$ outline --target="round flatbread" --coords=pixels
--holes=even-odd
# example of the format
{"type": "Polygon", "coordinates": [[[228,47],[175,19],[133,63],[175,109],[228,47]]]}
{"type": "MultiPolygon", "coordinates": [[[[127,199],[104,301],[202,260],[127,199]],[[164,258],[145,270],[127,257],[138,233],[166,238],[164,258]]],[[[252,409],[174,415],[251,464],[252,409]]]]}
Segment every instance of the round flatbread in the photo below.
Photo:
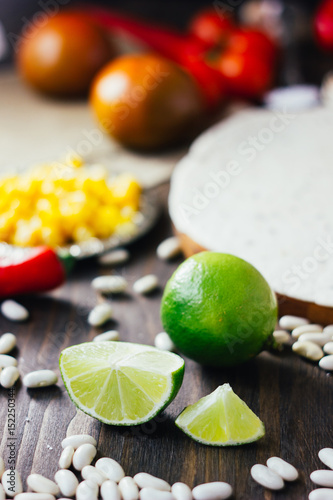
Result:
{"type": "Polygon", "coordinates": [[[252,109],[240,112],[208,130],[194,142],[189,152],[177,165],[172,176],[169,203],[170,215],[176,230],[206,249],[234,254],[250,262],[263,274],[275,291],[288,296],[326,306],[333,306],[333,111],[322,108],[316,108],[299,113],[277,112],[259,109],[252,109]]]}

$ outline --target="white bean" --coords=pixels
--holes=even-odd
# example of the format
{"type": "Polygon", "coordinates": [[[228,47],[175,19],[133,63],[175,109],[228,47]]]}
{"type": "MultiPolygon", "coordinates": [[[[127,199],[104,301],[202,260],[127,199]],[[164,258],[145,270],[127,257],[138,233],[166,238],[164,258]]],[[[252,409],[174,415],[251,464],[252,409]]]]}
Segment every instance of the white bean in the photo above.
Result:
{"type": "Polygon", "coordinates": [[[323,350],[325,354],[332,355],[333,353],[333,342],[331,341],[327,343],[323,346],[323,350]]]}
{"type": "Polygon", "coordinates": [[[279,344],[285,344],[289,343],[290,339],[290,334],[285,330],[277,330],[273,332],[273,337],[275,341],[279,344]]]}
{"type": "Polygon", "coordinates": [[[273,490],[281,490],[284,486],[284,482],[281,476],[275,472],[264,465],[260,464],[255,464],[251,469],[251,475],[254,480],[261,485],[266,488],[273,490]]]}
{"type": "Polygon", "coordinates": [[[90,312],[88,316],[88,323],[92,326],[100,326],[102,325],[112,318],[113,310],[111,306],[108,302],[104,302],[100,304],[99,304],[93,308],[90,312]]]}
{"type": "Polygon", "coordinates": [[[5,354],[13,350],[16,345],[17,340],[15,335],[11,333],[4,333],[0,338],[0,352],[1,354],[5,354]]]}
{"type": "Polygon", "coordinates": [[[291,333],[292,337],[298,339],[302,334],[307,333],[312,333],[319,332],[319,333],[323,332],[323,328],[321,325],[315,324],[306,324],[293,329],[291,333]]]}
{"type": "Polygon", "coordinates": [[[140,488],[148,488],[163,491],[171,491],[171,487],[170,484],[163,480],[147,473],[141,472],[142,473],[137,473],[133,478],[135,482],[139,487],[140,488]]]}
{"type": "Polygon", "coordinates": [[[5,466],[4,461],[2,457],[0,457],[0,481],[5,470],[5,466]]]}
{"type": "Polygon", "coordinates": [[[75,469],[79,471],[81,471],[86,465],[90,465],[97,453],[97,450],[95,446],[89,443],[85,443],[78,447],[74,453],[72,462],[75,469]]]}
{"type": "Polygon", "coordinates": [[[333,490],[328,488],[319,488],[310,492],[309,496],[309,500],[333,500],[333,490]]]}
{"type": "Polygon", "coordinates": [[[165,332],[161,332],[156,335],[154,340],[154,344],[158,349],[172,352],[176,351],[176,347],[169,335],[165,332]]]}
{"type": "Polygon", "coordinates": [[[62,495],[72,497],[70,496],[74,496],[79,483],[78,479],[72,471],[65,469],[61,469],[56,472],[55,476],[55,480],[60,489],[62,495]]]}
{"type": "Polygon", "coordinates": [[[333,470],[315,470],[317,471],[313,471],[310,475],[310,479],[316,484],[326,487],[332,487],[333,489],[333,470]]]}
{"type": "Polygon", "coordinates": [[[326,325],[328,326],[324,327],[323,332],[326,333],[333,335],[333,325],[326,325]]]}
{"type": "Polygon", "coordinates": [[[305,341],[301,342],[298,341],[293,344],[292,349],[297,354],[313,361],[319,361],[323,356],[323,352],[319,345],[309,341],[305,341]]]}
{"type": "Polygon", "coordinates": [[[282,329],[293,330],[298,327],[301,326],[309,324],[309,321],[305,318],[300,317],[291,315],[286,315],[281,317],[279,321],[279,325],[282,329]]]}
{"type": "Polygon", "coordinates": [[[98,460],[97,461],[95,465],[96,468],[104,473],[109,480],[114,481],[118,483],[124,476],[125,478],[125,473],[123,469],[120,464],[116,461],[112,459],[107,457],[103,457],[98,460]]]}
{"type": "Polygon", "coordinates": [[[158,246],[156,252],[158,257],[162,260],[168,260],[173,258],[177,256],[181,251],[181,247],[179,238],[174,236],[175,237],[170,237],[161,242],[158,246]]]}
{"type": "Polygon", "coordinates": [[[119,489],[122,496],[122,500],[138,500],[139,498],[139,490],[135,482],[132,477],[127,476],[123,478],[122,478],[119,483],[119,489]]]}
{"type": "Polygon", "coordinates": [[[103,255],[98,259],[98,263],[103,266],[114,266],[125,263],[128,259],[129,259],[130,255],[127,249],[117,249],[103,255]]]}
{"type": "Polygon", "coordinates": [[[304,333],[298,338],[298,342],[310,341],[322,347],[323,346],[327,343],[332,340],[332,336],[328,334],[320,333],[304,333]]]}
{"type": "Polygon", "coordinates": [[[188,485],[185,485],[187,484],[181,482],[177,482],[172,485],[171,491],[173,496],[175,500],[192,500],[192,492],[188,485]]]}
{"type": "Polygon", "coordinates": [[[100,487],[103,482],[107,480],[107,478],[104,473],[100,470],[96,469],[96,467],[89,465],[86,466],[82,468],[81,474],[84,479],[89,479],[95,482],[96,482],[100,487]]]}
{"type": "Polygon", "coordinates": [[[61,470],[62,469],[67,469],[71,466],[74,453],[74,448],[71,446],[66,446],[63,450],[60,456],[58,464],[61,470]]]}
{"type": "Polygon", "coordinates": [[[27,320],[29,316],[29,312],[28,311],[25,307],[13,300],[5,300],[1,305],[1,311],[3,315],[4,316],[9,320],[17,322],[23,321],[27,320]]]}
{"type": "Polygon", "coordinates": [[[280,458],[281,457],[271,457],[266,462],[268,467],[275,472],[281,476],[284,480],[289,481],[295,481],[298,477],[299,475],[297,470],[294,466],[280,458]]]}
{"type": "Polygon", "coordinates": [[[163,491],[147,487],[144,487],[140,492],[139,496],[140,500],[174,500],[174,498],[171,492],[163,491]]]}
{"type": "Polygon", "coordinates": [[[57,374],[53,370],[45,369],[43,370],[38,370],[30,372],[24,376],[23,380],[23,384],[28,388],[37,388],[50,386],[56,384],[58,380],[57,374]]]}
{"type": "Polygon", "coordinates": [[[324,356],[319,362],[319,367],[324,370],[329,371],[333,371],[333,355],[326,355],[328,356],[324,356]]]}
{"type": "Polygon", "coordinates": [[[17,367],[13,366],[10,366],[3,368],[0,375],[0,385],[5,388],[11,388],[15,384],[18,379],[20,375],[18,370],[17,367]]]}
{"type": "Polygon", "coordinates": [[[40,493],[46,493],[57,496],[60,492],[59,487],[56,483],[49,479],[39,474],[32,474],[27,477],[27,483],[30,488],[35,492],[40,493]]]}
{"type": "Polygon", "coordinates": [[[321,461],[328,467],[331,469],[333,469],[333,448],[323,448],[318,452],[318,456],[321,461]]]}
{"type": "Polygon", "coordinates": [[[6,496],[5,491],[1,483],[0,485],[0,500],[5,500],[6,498],[6,496]]]}
{"type": "Polygon", "coordinates": [[[8,469],[3,473],[2,480],[2,484],[6,494],[9,497],[13,497],[18,494],[23,492],[22,483],[21,478],[19,473],[16,469],[10,470],[12,469],[8,469]]]}
{"type": "Polygon", "coordinates": [[[51,494],[45,493],[25,492],[26,493],[21,493],[15,496],[15,500],[55,500],[55,496],[51,494]]]}
{"type": "Polygon", "coordinates": [[[89,480],[85,480],[80,483],[79,484],[76,490],[76,499],[79,500],[97,500],[98,494],[98,489],[99,491],[98,485],[94,482],[89,480]]]}
{"type": "Polygon", "coordinates": [[[67,436],[61,443],[62,448],[66,448],[67,446],[71,446],[75,449],[76,449],[83,444],[88,443],[92,444],[96,447],[97,446],[97,442],[92,436],[85,434],[78,434],[80,435],[75,435],[67,436]]]}
{"type": "Polygon", "coordinates": [[[0,368],[2,368],[10,366],[17,366],[17,360],[12,356],[11,356],[4,354],[0,354],[0,368]]]}
{"type": "Polygon", "coordinates": [[[152,274],[151,274],[144,276],[137,280],[133,285],[133,289],[135,293],[142,294],[148,294],[157,288],[159,284],[157,276],[152,274]]]}
{"type": "Polygon", "coordinates": [[[101,495],[103,500],[121,500],[121,496],[119,488],[116,482],[114,481],[108,480],[102,484],[101,487],[101,495]]]}
{"type": "Polygon", "coordinates": [[[127,288],[128,284],[124,278],[120,276],[113,275],[111,276],[101,276],[94,279],[91,284],[93,288],[101,293],[106,294],[117,294],[124,293],[127,288]]]}
{"type": "Polygon", "coordinates": [[[118,341],[119,339],[119,332],[115,330],[110,330],[95,336],[93,339],[94,342],[111,341],[118,341]]]}
{"type": "Polygon", "coordinates": [[[212,482],[210,483],[202,484],[195,487],[192,491],[193,498],[196,500],[223,500],[229,498],[232,494],[232,487],[228,483],[222,482],[212,482]]]}

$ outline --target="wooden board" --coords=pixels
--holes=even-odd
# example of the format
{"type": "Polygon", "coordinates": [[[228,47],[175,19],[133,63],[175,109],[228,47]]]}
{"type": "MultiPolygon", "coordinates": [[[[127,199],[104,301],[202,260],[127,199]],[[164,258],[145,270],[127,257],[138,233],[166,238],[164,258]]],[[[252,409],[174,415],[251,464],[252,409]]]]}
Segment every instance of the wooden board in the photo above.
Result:
{"type": "MultiPolygon", "coordinates": [[[[18,469],[21,473],[25,484],[26,478],[30,472],[41,473],[53,479],[61,449],[60,443],[67,433],[91,433],[98,441],[98,456],[110,456],[121,462],[127,474],[132,475],[140,471],[147,471],[171,482],[184,481],[191,486],[207,481],[222,480],[230,482],[235,490],[235,500],[306,499],[313,486],[309,478],[310,471],[321,467],[316,453],[323,447],[332,446],[332,378],[316,366],[297,357],[288,347],[282,354],[263,353],[249,364],[226,370],[206,369],[186,359],[186,372],[183,385],[176,399],[166,411],[149,423],[138,427],[118,428],[105,425],[77,411],[68,396],[61,381],[53,388],[28,390],[19,383],[15,391],[16,426],[14,438],[9,436],[6,423],[8,391],[0,388],[1,454],[7,463],[9,452],[8,443],[14,441],[18,469]],[[229,382],[235,391],[260,417],[266,425],[266,436],[256,444],[232,448],[212,448],[197,444],[175,427],[174,419],[184,407],[210,392],[223,382],[229,382]],[[286,487],[282,493],[272,493],[264,490],[251,479],[249,471],[253,463],[263,463],[273,454],[291,461],[300,471],[300,480],[286,487]]],[[[90,286],[90,279],[108,270],[99,268],[95,262],[81,262],[67,284],[53,294],[19,299],[31,311],[31,320],[25,324],[14,324],[0,317],[0,332],[13,331],[18,337],[18,348],[15,353],[19,361],[19,368],[22,375],[33,369],[52,368],[57,370],[59,354],[64,347],[92,339],[95,334],[103,330],[90,328],[86,322],[87,313],[96,303],[96,296],[90,286]]],[[[165,205],[165,213],[155,230],[131,248],[132,259],[128,264],[116,270],[132,284],[139,277],[147,273],[155,273],[160,277],[161,289],[150,297],[137,297],[130,290],[128,296],[113,301],[115,321],[106,326],[119,329],[122,340],[153,344],[154,335],[162,330],[159,313],[162,288],[182,259],[167,263],[157,260],[155,254],[156,245],[172,231],[166,212],[166,187],[158,192],[165,205]]]]}

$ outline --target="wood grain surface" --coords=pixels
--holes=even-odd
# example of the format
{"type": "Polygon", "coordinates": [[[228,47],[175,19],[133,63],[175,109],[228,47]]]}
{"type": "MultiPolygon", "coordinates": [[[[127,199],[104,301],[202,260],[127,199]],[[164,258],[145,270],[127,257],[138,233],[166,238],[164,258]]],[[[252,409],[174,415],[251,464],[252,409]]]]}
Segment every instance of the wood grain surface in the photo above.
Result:
{"type": "MultiPolygon", "coordinates": [[[[176,399],[162,414],[149,423],[136,427],[119,428],[105,425],[76,410],[69,398],[60,379],[56,387],[26,390],[19,382],[15,389],[16,428],[14,437],[8,436],[7,411],[8,390],[0,389],[0,420],[2,430],[0,452],[8,466],[9,449],[7,445],[12,441],[15,445],[16,463],[24,481],[31,472],[40,473],[52,479],[56,471],[61,448],[61,440],[69,433],[91,433],[98,441],[98,456],[110,456],[121,462],[127,474],[145,471],[161,477],[170,482],[183,481],[192,486],[208,481],[221,480],[229,482],[233,486],[235,499],[269,500],[274,499],[306,499],[313,486],[309,478],[310,471],[321,467],[317,454],[322,447],[332,446],[332,377],[314,365],[294,355],[289,347],[281,354],[263,353],[250,363],[233,369],[223,370],[206,369],[187,359],[184,383],[176,399]],[[237,394],[260,416],[266,427],[266,436],[254,445],[227,448],[214,448],[197,444],[175,427],[174,419],[185,406],[208,394],[223,382],[229,382],[237,394]],[[273,493],[263,489],[252,480],[249,473],[251,466],[256,463],[264,463],[272,455],[280,456],[294,464],[300,470],[300,479],[280,492],[273,493]]],[[[58,372],[58,360],[61,350],[68,346],[90,340],[98,333],[111,328],[118,328],[122,340],[153,344],[154,336],[162,329],[159,312],[162,289],[181,259],[168,263],[159,261],[155,254],[156,245],[172,231],[166,212],[167,186],[158,190],[165,210],[155,229],[143,239],[131,247],[131,259],[127,265],[116,268],[115,272],[124,276],[131,284],[139,277],[147,273],[155,273],[160,277],[161,289],[149,297],[136,296],[130,288],[128,295],[113,300],[115,320],[102,329],[91,328],[86,321],[87,314],[99,299],[90,286],[91,278],[114,271],[99,267],[95,261],[80,262],[66,285],[50,295],[19,298],[31,313],[31,319],[25,324],[14,324],[1,317],[0,322],[1,332],[11,331],[18,336],[18,347],[14,353],[19,361],[21,376],[34,369],[51,368],[58,372]]]]}

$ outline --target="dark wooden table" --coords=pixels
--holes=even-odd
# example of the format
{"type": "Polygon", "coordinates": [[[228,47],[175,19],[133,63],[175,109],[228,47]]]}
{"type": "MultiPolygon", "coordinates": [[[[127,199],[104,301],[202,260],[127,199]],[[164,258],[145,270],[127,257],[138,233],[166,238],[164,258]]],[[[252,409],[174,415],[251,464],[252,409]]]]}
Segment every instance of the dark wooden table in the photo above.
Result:
{"type": "MultiPolygon", "coordinates": [[[[333,445],[332,426],[332,377],[312,364],[296,357],[288,347],[282,354],[263,353],[248,365],[226,370],[209,370],[187,359],[184,383],[175,401],[159,416],[147,424],[132,428],[107,426],[76,410],[69,398],[60,379],[56,387],[26,390],[19,382],[15,389],[16,429],[14,438],[17,466],[24,481],[31,472],[41,473],[53,479],[61,449],[61,442],[68,429],[70,433],[91,433],[98,441],[98,456],[110,456],[121,462],[128,475],[145,470],[170,482],[183,481],[192,487],[202,482],[220,480],[229,482],[234,487],[236,499],[296,499],[306,499],[313,486],[309,478],[310,471],[321,467],[317,455],[318,449],[333,445]],[[197,444],[175,427],[174,419],[185,406],[206,395],[225,382],[229,382],[237,394],[260,416],[266,427],[266,436],[255,444],[230,448],[214,448],[197,444]],[[300,470],[300,479],[278,493],[272,493],[256,484],[250,477],[249,470],[254,463],[264,463],[272,455],[280,456],[294,464],[300,470]]],[[[119,329],[121,340],[153,344],[154,336],[162,329],[159,314],[162,288],[182,259],[167,263],[159,261],[156,257],[155,250],[158,243],[172,232],[166,212],[167,186],[159,190],[165,208],[164,213],[153,231],[131,247],[131,261],[115,270],[132,284],[138,277],[148,273],[155,273],[160,277],[161,289],[150,297],[136,296],[130,291],[128,296],[114,300],[114,320],[103,329],[92,329],[86,321],[87,315],[98,299],[90,284],[92,278],[101,274],[112,273],[111,269],[99,268],[96,262],[80,262],[66,286],[48,295],[19,299],[31,311],[31,319],[25,324],[14,324],[0,317],[0,332],[12,331],[18,338],[18,348],[15,353],[22,376],[33,369],[50,368],[58,371],[58,356],[65,347],[92,339],[96,334],[111,328],[119,329]]],[[[0,388],[0,420],[2,429],[1,454],[7,463],[9,455],[8,442],[14,440],[9,436],[6,422],[8,391],[0,388]]]]}

